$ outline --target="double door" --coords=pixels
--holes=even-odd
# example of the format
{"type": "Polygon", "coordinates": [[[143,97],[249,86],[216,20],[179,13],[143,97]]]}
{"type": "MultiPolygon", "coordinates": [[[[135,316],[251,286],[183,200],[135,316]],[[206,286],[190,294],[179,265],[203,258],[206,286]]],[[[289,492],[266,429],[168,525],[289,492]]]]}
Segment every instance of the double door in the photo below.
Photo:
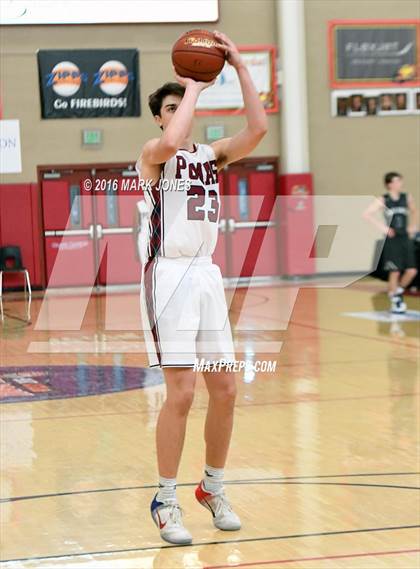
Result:
{"type": "Polygon", "coordinates": [[[137,180],[137,175],[131,164],[103,169],[99,169],[46,171],[42,171],[42,209],[44,232],[44,245],[46,278],[48,285],[56,287],[138,283],[140,275],[140,266],[135,256],[133,240],[133,213],[140,198],[140,192],[126,190],[133,180],[137,180]]]}
{"type": "Polygon", "coordinates": [[[213,258],[220,266],[224,277],[239,278],[262,277],[274,277],[280,274],[280,265],[278,224],[279,214],[277,200],[277,161],[265,161],[261,159],[245,161],[234,164],[225,169],[220,183],[222,199],[218,243],[213,258]]]}
{"type": "MultiPolygon", "coordinates": [[[[135,254],[135,244],[133,238],[133,224],[138,201],[143,198],[142,191],[136,187],[137,175],[131,163],[100,168],[43,170],[41,174],[42,207],[46,280],[49,286],[55,287],[105,285],[138,283],[140,278],[140,266],[135,254]]],[[[240,278],[275,276],[280,273],[279,258],[277,191],[277,169],[275,161],[254,160],[232,165],[222,172],[219,179],[221,198],[218,244],[213,257],[225,277],[240,278]]]]}

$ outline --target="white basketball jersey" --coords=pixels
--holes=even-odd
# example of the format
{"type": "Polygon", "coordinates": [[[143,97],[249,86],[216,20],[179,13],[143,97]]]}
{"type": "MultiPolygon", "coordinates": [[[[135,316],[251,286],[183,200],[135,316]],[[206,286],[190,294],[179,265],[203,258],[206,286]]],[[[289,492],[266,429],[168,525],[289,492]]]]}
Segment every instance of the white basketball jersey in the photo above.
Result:
{"type": "Polygon", "coordinates": [[[139,216],[140,230],[137,237],[137,242],[139,257],[141,264],[144,265],[147,260],[148,252],[147,254],[148,244],[148,228],[149,208],[145,200],[140,200],[137,204],[138,214],[139,216]]]}
{"type": "MultiPolygon", "coordinates": [[[[220,198],[216,160],[213,148],[208,145],[194,144],[194,151],[180,150],[162,166],[161,176],[157,184],[152,188],[143,185],[145,198],[149,208],[148,233],[148,247],[147,252],[149,257],[161,256],[173,258],[183,256],[191,257],[212,255],[217,242],[220,207],[220,198]]],[[[141,179],[140,163],[136,163],[136,168],[141,179]]]]}

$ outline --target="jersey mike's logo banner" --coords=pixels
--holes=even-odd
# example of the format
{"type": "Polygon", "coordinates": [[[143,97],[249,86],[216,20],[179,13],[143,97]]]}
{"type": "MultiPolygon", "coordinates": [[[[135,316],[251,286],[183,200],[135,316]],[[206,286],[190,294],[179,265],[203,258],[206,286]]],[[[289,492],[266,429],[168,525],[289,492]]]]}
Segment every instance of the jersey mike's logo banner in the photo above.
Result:
{"type": "Polygon", "coordinates": [[[38,50],[38,63],[40,86],[42,118],[82,118],[140,116],[139,72],[138,49],[104,49],[102,50],[38,50]]]}
{"type": "Polygon", "coordinates": [[[420,20],[380,21],[354,21],[329,21],[330,68],[330,82],[332,87],[336,88],[372,86],[394,86],[402,83],[408,86],[420,86],[419,59],[420,29],[420,20]]]}

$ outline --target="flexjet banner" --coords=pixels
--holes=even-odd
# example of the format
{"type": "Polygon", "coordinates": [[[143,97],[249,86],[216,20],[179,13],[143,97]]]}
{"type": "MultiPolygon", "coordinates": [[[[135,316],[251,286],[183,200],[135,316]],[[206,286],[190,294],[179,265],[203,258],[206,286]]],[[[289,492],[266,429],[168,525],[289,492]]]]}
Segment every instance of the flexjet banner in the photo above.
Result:
{"type": "Polygon", "coordinates": [[[92,50],[38,50],[38,64],[40,87],[42,118],[79,118],[140,116],[139,55],[137,49],[108,49],[92,50]]]}
{"type": "Polygon", "coordinates": [[[383,21],[335,21],[329,22],[330,66],[330,77],[331,87],[340,88],[370,86],[393,86],[397,83],[403,83],[407,86],[416,86],[420,84],[419,69],[419,46],[420,24],[419,20],[383,21]]]}

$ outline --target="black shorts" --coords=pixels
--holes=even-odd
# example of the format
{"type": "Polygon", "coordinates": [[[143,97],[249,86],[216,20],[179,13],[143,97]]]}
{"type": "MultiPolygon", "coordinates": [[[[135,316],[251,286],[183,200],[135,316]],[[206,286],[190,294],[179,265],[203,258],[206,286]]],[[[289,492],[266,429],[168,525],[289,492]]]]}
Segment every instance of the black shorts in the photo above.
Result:
{"type": "Polygon", "coordinates": [[[414,244],[408,235],[397,235],[394,237],[389,237],[386,239],[382,255],[383,255],[383,267],[385,271],[403,271],[409,268],[416,268],[416,261],[415,257],[414,244]]]}

